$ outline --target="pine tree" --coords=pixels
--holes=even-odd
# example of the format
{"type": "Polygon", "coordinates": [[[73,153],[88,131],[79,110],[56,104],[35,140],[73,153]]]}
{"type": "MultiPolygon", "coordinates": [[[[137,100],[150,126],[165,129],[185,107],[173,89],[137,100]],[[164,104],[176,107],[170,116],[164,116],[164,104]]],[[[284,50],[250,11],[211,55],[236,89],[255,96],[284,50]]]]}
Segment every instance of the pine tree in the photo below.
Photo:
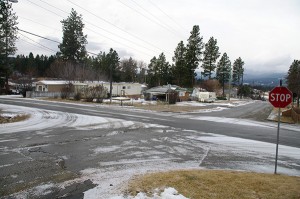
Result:
{"type": "Polygon", "coordinates": [[[204,70],[204,76],[208,76],[210,80],[211,78],[212,72],[214,72],[216,68],[216,61],[219,57],[220,55],[219,51],[219,47],[217,45],[217,39],[214,39],[212,36],[207,43],[205,45],[205,49],[203,54],[204,54],[203,62],[202,67],[204,70]]]}
{"type": "Polygon", "coordinates": [[[87,43],[87,35],[84,35],[83,32],[84,25],[82,21],[82,15],[78,15],[76,11],[72,8],[70,15],[67,19],[61,21],[61,22],[63,26],[63,34],[62,43],[58,46],[60,50],[59,55],[65,60],[77,62],[79,62],[83,61],[87,54],[87,52],[85,46],[87,43]]]}
{"type": "Polygon", "coordinates": [[[244,71],[243,64],[244,66],[244,62],[240,57],[234,61],[233,66],[233,82],[237,83],[237,84],[243,84],[243,79],[244,71]],[[240,80],[242,80],[242,82],[240,83],[240,80]]]}
{"type": "Polygon", "coordinates": [[[6,92],[9,92],[8,79],[12,71],[9,60],[9,55],[14,55],[17,49],[15,45],[15,43],[17,39],[17,17],[12,8],[12,4],[7,1],[0,1],[1,8],[0,9],[0,63],[0,77],[5,77],[5,81],[0,81],[0,87],[2,88],[4,84],[6,88],[6,92]]]}
{"type": "Polygon", "coordinates": [[[174,64],[172,67],[172,72],[174,80],[175,81],[177,85],[183,86],[184,82],[183,81],[186,64],[185,65],[186,48],[182,40],[178,45],[174,52],[174,55],[172,59],[174,63],[174,64]]]}
{"type": "Polygon", "coordinates": [[[300,95],[300,60],[294,60],[290,67],[286,78],[288,87],[292,92],[297,94],[297,107],[299,107],[300,95]]]}
{"type": "Polygon", "coordinates": [[[122,72],[122,76],[121,77],[122,81],[129,82],[135,82],[137,77],[137,61],[133,59],[130,57],[129,59],[125,59],[121,61],[120,67],[122,72]]]}
{"type": "Polygon", "coordinates": [[[222,85],[223,89],[223,95],[224,97],[225,82],[228,82],[230,78],[231,64],[231,63],[228,56],[227,57],[227,53],[224,53],[219,61],[217,65],[216,80],[217,78],[222,85]]]}
{"type": "Polygon", "coordinates": [[[170,83],[171,79],[170,80],[171,75],[170,70],[170,65],[166,60],[164,53],[161,53],[158,58],[154,57],[150,60],[150,64],[148,66],[149,69],[148,74],[148,81],[150,86],[160,86],[165,84],[170,83]]]}
{"type": "Polygon", "coordinates": [[[188,40],[185,63],[186,63],[185,72],[184,71],[185,77],[184,82],[184,86],[191,87],[193,86],[195,77],[195,69],[199,66],[199,62],[202,61],[202,54],[203,54],[202,50],[204,46],[203,41],[203,37],[200,36],[200,29],[198,25],[194,25],[190,36],[188,40]]]}

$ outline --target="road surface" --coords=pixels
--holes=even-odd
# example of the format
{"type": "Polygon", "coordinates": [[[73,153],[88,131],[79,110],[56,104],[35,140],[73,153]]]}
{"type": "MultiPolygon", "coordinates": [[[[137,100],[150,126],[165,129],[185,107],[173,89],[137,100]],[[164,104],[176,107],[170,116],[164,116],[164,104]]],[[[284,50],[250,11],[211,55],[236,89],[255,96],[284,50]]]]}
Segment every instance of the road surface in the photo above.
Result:
{"type": "MultiPolygon", "coordinates": [[[[14,99],[0,98],[0,108],[4,111],[31,113],[31,118],[27,121],[1,125],[0,140],[0,197],[5,198],[108,198],[124,193],[126,189],[126,182],[134,175],[148,172],[175,169],[203,168],[208,169],[230,169],[272,173],[274,168],[274,160],[276,136],[276,123],[261,121],[248,120],[255,114],[266,109],[270,105],[265,102],[257,102],[235,107],[227,108],[219,112],[177,113],[163,113],[142,111],[128,107],[93,105],[82,105],[26,99],[14,99]]],[[[300,131],[299,126],[287,125],[282,125],[280,143],[278,173],[300,176],[300,131]]]]}

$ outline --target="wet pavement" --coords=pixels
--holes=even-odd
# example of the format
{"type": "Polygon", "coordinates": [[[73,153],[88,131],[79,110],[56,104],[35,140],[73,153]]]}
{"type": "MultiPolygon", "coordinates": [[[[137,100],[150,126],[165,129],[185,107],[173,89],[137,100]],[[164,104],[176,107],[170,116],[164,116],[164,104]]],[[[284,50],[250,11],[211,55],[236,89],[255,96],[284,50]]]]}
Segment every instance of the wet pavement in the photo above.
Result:
{"type": "MultiPolygon", "coordinates": [[[[41,111],[36,111],[30,110],[36,116],[23,123],[23,127],[13,128],[14,124],[2,125],[0,136],[0,198],[109,198],[126,192],[126,182],[133,176],[150,172],[179,169],[221,169],[238,170],[270,173],[274,173],[275,144],[215,134],[205,132],[141,122],[75,114],[41,111]]],[[[300,148],[280,145],[279,152],[278,173],[283,174],[300,176],[300,148]]],[[[245,123],[243,128],[252,128],[245,123]]]]}

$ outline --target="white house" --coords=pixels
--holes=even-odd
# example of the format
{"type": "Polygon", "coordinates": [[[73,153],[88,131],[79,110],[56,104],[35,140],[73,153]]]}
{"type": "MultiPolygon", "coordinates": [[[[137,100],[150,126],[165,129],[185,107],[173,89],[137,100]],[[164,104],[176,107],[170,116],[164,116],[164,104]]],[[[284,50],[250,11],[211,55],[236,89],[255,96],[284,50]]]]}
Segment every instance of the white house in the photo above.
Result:
{"type": "Polygon", "coordinates": [[[62,88],[64,88],[67,84],[72,83],[75,93],[77,91],[79,91],[83,88],[89,86],[85,83],[76,82],[72,82],[61,80],[55,81],[53,80],[41,80],[43,81],[36,82],[35,85],[35,91],[44,92],[61,92],[62,88]]]}
{"type": "MultiPolygon", "coordinates": [[[[138,83],[134,83],[122,82],[118,83],[114,82],[112,84],[112,96],[124,96],[132,98],[137,98],[141,97],[142,93],[146,88],[146,86],[142,84],[138,83]]],[[[95,82],[87,82],[88,86],[94,86],[101,85],[108,90],[109,93],[110,91],[110,82],[97,82],[93,81],[95,82]]]]}

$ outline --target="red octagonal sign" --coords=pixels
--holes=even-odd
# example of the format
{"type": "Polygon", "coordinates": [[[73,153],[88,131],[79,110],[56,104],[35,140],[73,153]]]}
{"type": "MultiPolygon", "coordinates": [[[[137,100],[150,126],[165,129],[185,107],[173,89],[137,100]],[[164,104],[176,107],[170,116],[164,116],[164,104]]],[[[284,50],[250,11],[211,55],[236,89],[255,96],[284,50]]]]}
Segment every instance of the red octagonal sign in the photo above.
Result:
{"type": "Polygon", "coordinates": [[[274,107],[279,108],[284,108],[292,102],[292,99],[293,95],[291,91],[285,87],[275,87],[269,94],[269,101],[274,107]]]}

